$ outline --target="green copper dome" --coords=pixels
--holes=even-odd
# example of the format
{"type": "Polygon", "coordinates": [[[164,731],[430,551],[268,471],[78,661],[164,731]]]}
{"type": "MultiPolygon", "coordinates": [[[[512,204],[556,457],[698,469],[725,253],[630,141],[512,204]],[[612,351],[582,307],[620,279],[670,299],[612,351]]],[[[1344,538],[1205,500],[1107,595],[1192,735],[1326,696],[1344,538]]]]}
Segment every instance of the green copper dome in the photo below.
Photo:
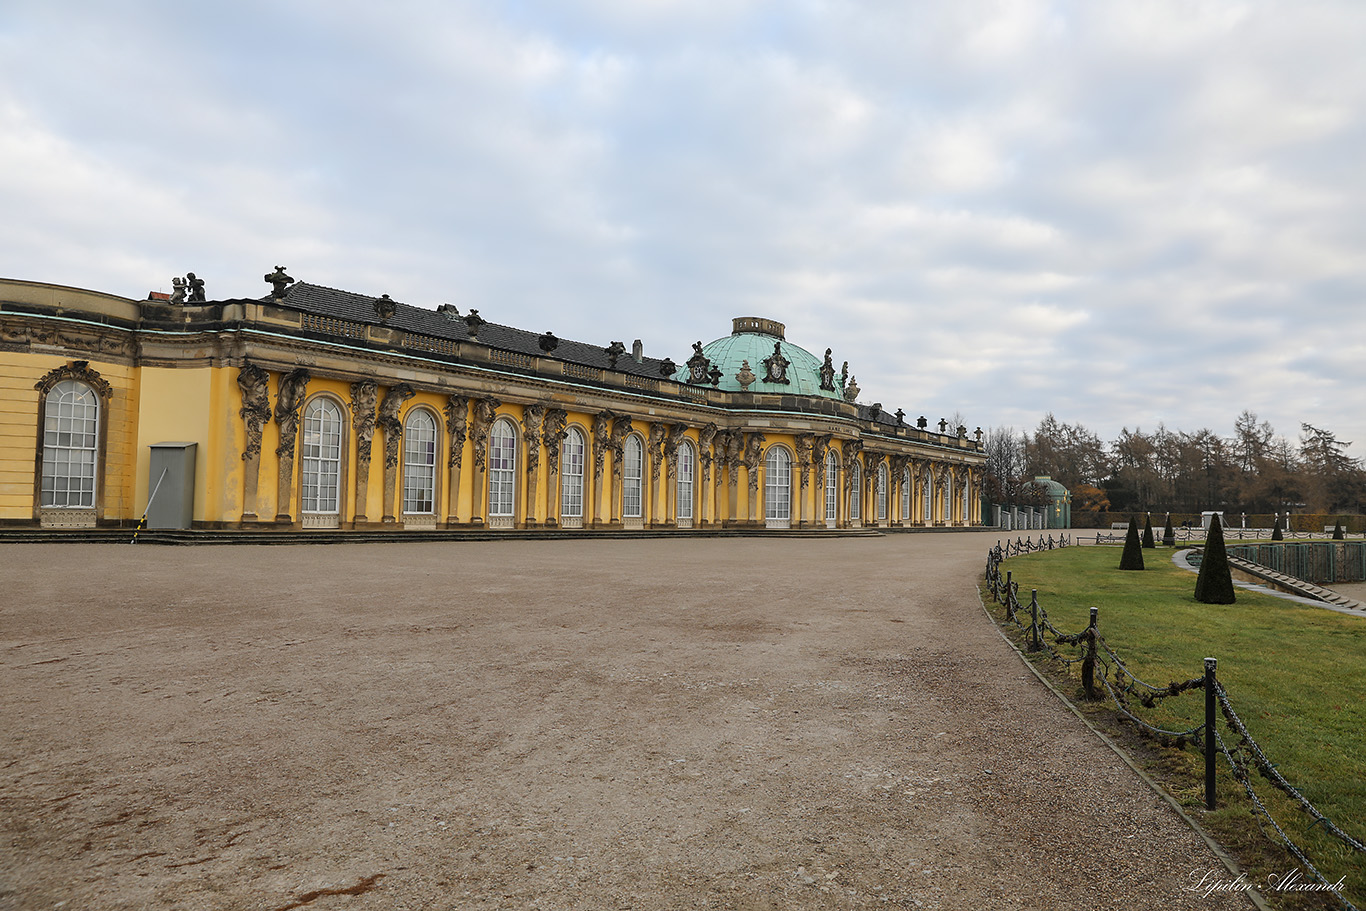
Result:
{"type": "MultiPolygon", "coordinates": [[[[755,378],[748,386],[748,391],[757,393],[799,395],[843,400],[838,369],[834,367],[833,390],[821,389],[822,360],[804,349],[788,342],[784,338],[785,328],[782,323],[758,317],[743,317],[733,320],[734,334],[711,342],[702,348],[702,353],[722,374],[717,388],[729,391],[745,391],[738,377],[746,361],[755,378]],[[771,361],[775,354],[775,345],[779,356],[786,364],[771,361]],[[782,377],[786,382],[772,381],[774,377],[782,377]]],[[[690,370],[685,364],[672,377],[681,384],[689,382],[690,370]]]]}

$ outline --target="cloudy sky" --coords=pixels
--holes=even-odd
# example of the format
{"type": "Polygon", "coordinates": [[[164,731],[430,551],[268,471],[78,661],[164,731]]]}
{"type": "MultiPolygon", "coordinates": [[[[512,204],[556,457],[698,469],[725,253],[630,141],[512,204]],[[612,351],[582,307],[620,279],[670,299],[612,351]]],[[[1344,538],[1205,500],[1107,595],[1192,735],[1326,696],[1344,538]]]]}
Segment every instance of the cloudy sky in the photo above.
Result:
{"type": "Polygon", "coordinates": [[[1356,0],[981,2],[974,0],[589,0],[110,2],[4,0],[0,19],[0,275],[143,297],[190,270],[207,279],[210,297],[260,296],[274,264],[299,279],[430,307],[448,302],[506,324],[596,343],[643,338],[647,353],[685,360],[692,342],[727,335],[734,315],[782,319],[793,343],[849,361],[867,400],[935,420],[958,411],[972,425],[1033,428],[1047,411],[1112,439],[1122,427],[1231,430],[1238,413],[1249,408],[1293,440],[1303,420],[1334,431],[1366,457],[1366,3],[1356,0]]]}

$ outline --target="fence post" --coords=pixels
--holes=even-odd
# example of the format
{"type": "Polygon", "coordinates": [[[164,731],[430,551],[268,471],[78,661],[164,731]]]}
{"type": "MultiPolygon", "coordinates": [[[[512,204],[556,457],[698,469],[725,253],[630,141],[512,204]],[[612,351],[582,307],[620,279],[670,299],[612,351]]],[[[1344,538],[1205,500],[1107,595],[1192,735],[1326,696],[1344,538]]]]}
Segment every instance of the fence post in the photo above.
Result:
{"type": "Polygon", "coordinates": [[[1012,571],[1007,571],[1005,587],[1006,591],[1006,599],[1005,603],[1008,619],[1014,620],[1014,609],[1011,596],[1012,590],[1012,571]]]}
{"type": "Polygon", "coordinates": [[[1215,765],[1217,752],[1216,739],[1216,680],[1217,658],[1205,657],[1204,662],[1205,716],[1205,786],[1207,810],[1213,811],[1216,807],[1215,765]]]}
{"type": "Polygon", "coordinates": [[[1031,612],[1031,640],[1030,651],[1036,651],[1040,650],[1041,646],[1039,633],[1037,589],[1032,589],[1031,612]]]}
{"type": "Polygon", "coordinates": [[[1087,630],[1087,648],[1082,667],[1082,681],[1085,694],[1088,700],[1096,700],[1098,696],[1095,685],[1095,669],[1097,654],[1097,634],[1098,607],[1090,607],[1090,620],[1087,630]]]}

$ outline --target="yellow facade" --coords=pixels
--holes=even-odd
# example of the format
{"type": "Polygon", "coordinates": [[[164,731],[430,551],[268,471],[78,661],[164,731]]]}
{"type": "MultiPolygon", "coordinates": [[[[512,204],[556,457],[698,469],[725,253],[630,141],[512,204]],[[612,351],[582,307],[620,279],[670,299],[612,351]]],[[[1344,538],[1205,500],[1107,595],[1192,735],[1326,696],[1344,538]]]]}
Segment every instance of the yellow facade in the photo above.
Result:
{"type": "Polygon", "coordinates": [[[129,527],[141,518],[152,490],[150,447],[163,442],[195,442],[193,525],[200,528],[540,528],[631,529],[929,527],[979,524],[980,443],[965,432],[906,425],[842,395],[828,373],[815,377],[812,356],[782,340],[782,324],[750,319],[735,329],[752,351],[771,345],[777,364],[760,383],[687,382],[671,361],[618,360],[618,353],[562,354],[544,335],[537,351],[515,330],[457,321],[449,332],[425,328],[434,314],[376,307],[374,318],[357,318],[354,298],[315,296],[336,310],[291,306],[291,298],[170,304],[26,282],[0,282],[0,524],[129,527]],[[54,505],[43,498],[44,465],[44,425],[55,407],[43,404],[48,389],[89,389],[99,402],[96,502],[54,505]],[[582,441],[582,516],[572,515],[578,483],[567,462],[574,431],[582,441]]]}

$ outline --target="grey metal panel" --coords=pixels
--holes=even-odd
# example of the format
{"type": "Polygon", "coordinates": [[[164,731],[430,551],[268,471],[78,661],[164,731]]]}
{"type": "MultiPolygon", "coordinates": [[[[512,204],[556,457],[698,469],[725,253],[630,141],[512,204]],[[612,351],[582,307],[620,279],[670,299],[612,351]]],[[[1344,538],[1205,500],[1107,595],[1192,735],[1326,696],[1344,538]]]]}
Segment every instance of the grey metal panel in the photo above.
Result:
{"type": "Polygon", "coordinates": [[[163,442],[150,445],[147,523],[148,529],[190,529],[193,518],[197,442],[163,442]]]}

